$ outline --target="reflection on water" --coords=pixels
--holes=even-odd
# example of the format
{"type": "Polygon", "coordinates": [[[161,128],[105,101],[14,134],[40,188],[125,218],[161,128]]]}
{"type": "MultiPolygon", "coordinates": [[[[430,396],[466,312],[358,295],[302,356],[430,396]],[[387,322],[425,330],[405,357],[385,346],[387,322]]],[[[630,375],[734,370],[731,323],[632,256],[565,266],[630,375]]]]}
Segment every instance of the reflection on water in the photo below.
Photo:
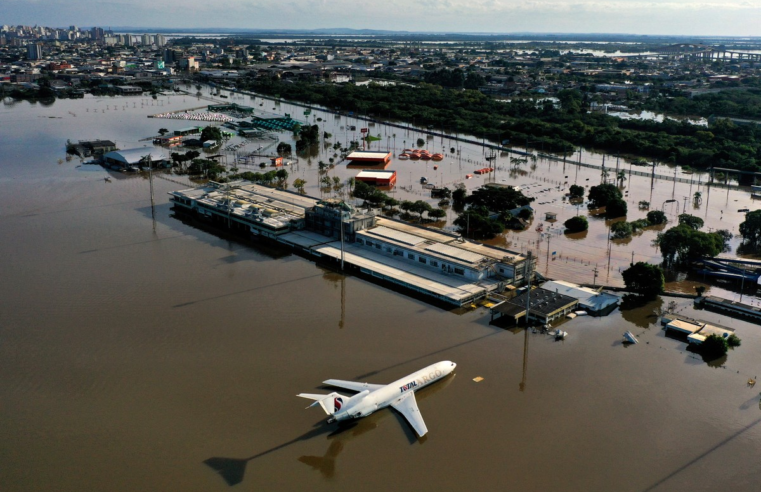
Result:
{"type": "MultiPolygon", "coordinates": [[[[258,489],[323,491],[362,486],[371,491],[398,488],[398,474],[388,470],[412,469],[404,484],[415,490],[489,489],[542,490],[668,490],[724,489],[751,490],[761,481],[757,391],[746,384],[757,372],[761,335],[757,326],[708,311],[694,312],[691,299],[678,299],[677,312],[737,328],[743,346],[730,352],[721,370],[711,370],[681,342],[665,337],[655,322],[663,301],[619,309],[602,318],[578,317],[562,325],[570,335],[562,344],[538,334],[505,331],[490,325],[486,309],[463,310],[456,315],[356,277],[325,270],[304,258],[174,218],[165,195],[180,185],[156,178],[156,229],[151,219],[148,181],[130,177],[104,182],[105,171],[80,172],[76,160],[60,164],[66,139],[113,138],[121,148],[137,147],[158,128],[179,129],[188,122],[147,119],[154,112],[202,104],[193,97],[161,96],[157,101],[134,98],[60,100],[50,107],[24,102],[0,106],[0,123],[3,129],[0,187],[0,299],[0,406],[3,491],[53,490],[57,491],[212,490],[243,481],[258,489]],[[421,410],[432,433],[422,447],[412,431],[392,410],[381,411],[339,434],[293,396],[330,377],[388,382],[443,358],[457,361],[459,378],[434,398],[421,401],[421,410]],[[620,351],[621,332],[633,330],[642,343],[620,351]]],[[[592,281],[595,264],[608,253],[606,221],[592,219],[586,239],[544,238],[534,229],[502,235],[515,249],[534,249],[543,272],[549,254],[549,272],[554,278],[592,281]]],[[[519,180],[537,201],[537,212],[557,211],[559,224],[577,213],[555,187],[574,180],[575,169],[562,173],[561,164],[541,160],[519,180]]],[[[747,198],[742,192],[702,189],[704,207],[725,212],[721,221],[706,210],[706,227],[736,229],[747,198]]],[[[659,257],[651,244],[655,231],[645,231],[628,245],[611,249],[610,283],[619,282],[616,266],[659,257]]],[[[462,159],[446,159],[435,178],[448,184],[482,163],[483,153],[475,146],[463,146],[462,159]]],[[[651,192],[649,179],[628,179],[630,221],[646,214],[636,210],[637,195],[651,192]]],[[[651,209],[660,209],[673,192],[673,183],[655,181],[651,209]]],[[[401,179],[434,173],[422,163],[394,163],[401,179]]],[[[288,180],[304,176],[317,194],[317,169],[301,163],[288,180]]],[[[429,199],[418,185],[396,190],[396,199],[429,199]]],[[[600,183],[599,171],[579,168],[579,184],[600,183]]],[[[685,204],[665,204],[672,224],[685,204]]],[[[356,172],[340,165],[330,172],[346,179],[356,172]]],[[[690,196],[689,183],[677,183],[675,197],[690,196]]],[[[416,139],[395,128],[397,146],[416,139]]],[[[475,177],[465,184],[471,189],[484,182],[475,177]]],[[[511,178],[499,169],[495,182],[511,178]]],[[[687,278],[691,290],[703,280],[687,278]]],[[[300,114],[292,105],[280,104],[292,114],[300,114]]],[[[600,261],[600,276],[609,268],[600,261]]]]}

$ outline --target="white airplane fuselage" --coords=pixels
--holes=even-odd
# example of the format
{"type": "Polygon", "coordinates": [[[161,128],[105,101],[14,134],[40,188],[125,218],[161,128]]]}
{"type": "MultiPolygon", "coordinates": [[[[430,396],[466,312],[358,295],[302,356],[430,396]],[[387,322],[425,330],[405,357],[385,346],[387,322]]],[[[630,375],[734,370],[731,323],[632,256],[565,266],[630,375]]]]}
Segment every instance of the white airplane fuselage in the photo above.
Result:
{"type": "Polygon", "coordinates": [[[454,371],[456,364],[450,361],[442,361],[424,368],[373,391],[369,390],[364,390],[348,399],[344,404],[342,408],[332,415],[328,422],[341,421],[364,417],[376,411],[387,407],[399,401],[410,392],[414,392],[445,377],[454,371]]]}

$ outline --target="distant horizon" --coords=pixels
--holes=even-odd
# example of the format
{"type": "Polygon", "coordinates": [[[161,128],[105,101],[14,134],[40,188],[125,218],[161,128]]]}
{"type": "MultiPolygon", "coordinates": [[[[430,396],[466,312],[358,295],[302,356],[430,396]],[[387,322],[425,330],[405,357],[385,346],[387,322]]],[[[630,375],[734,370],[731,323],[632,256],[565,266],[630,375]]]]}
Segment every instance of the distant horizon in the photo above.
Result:
{"type": "Polygon", "coordinates": [[[0,18],[4,24],[21,25],[66,26],[74,25],[153,30],[196,30],[269,31],[332,29],[336,25],[352,26],[344,29],[391,31],[430,34],[512,35],[524,33],[537,35],[610,34],[620,33],[631,36],[740,37],[761,37],[761,2],[742,0],[581,0],[426,0],[412,3],[402,0],[377,0],[368,4],[345,0],[288,0],[227,0],[223,4],[197,0],[132,0],[129,4],[88,0],[6,0],[0,4],[0,18]],[[231,23],[247,26],[230,28],[231,23]]]}
{"type": "MultiPolygon", "coordinates": [[[[121,33],[158,33],[175,34],[179,33],[198,34],[236,35],[245,34],[289,35],[342,36],[449,36],[496,37],[537,37],[550,38],[555,37],[563,41],[564,37],[573,38],[636,38],[659,39],[668,38],[681,39],[685,38],[726,39],[754,41],[761,42],[761,36],[735,35],[668,34],[641,34],[630,32],[568,32],[546,31],[514,31],[510,32],[472,31],[460,31],[448,30],[442,31],[396,30],[336,27],[328,28],[249,28],[227,27],[170,27],[132,26],[81,25],[76,27],[85,30],[97,27],[121,33]]],[[[37,23],[32,25],[58,29],[67,29],[72,25],[50,26],[37,23]]],[[[6,24],[11,26],[28,24],[6,24]]]]}

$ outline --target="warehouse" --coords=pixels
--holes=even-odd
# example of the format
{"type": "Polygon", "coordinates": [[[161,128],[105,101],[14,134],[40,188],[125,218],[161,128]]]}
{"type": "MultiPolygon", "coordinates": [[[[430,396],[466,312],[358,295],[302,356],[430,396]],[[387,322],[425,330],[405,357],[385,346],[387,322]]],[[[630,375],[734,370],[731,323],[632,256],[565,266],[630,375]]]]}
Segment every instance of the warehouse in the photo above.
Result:
{"type": "Polygon", "coordinates": [[[397,175],[396,171],[390,170],[363,170],[354,178],[358,181],[361,181],[374,186],[384,186],[388,187],[396,185],[397,175]]]}
{"type": "Polygon", "coordinates": [[[168,163],[168,157],[159,149],[146,147],[114,151],[104,154],[103,159],[104,165],[113,169],[122,169],[134,166],[142,166],[149,158],[153,168],[168,163]]]}
{"type": "Polygon", "coordinates": [[[350,153],[347,157],[351,164],[356,165],[356,164],[375,165],[386,165],[389,163],[391,156],[391,152],[373,151],[361,151],[357,150],[350,153]]]}

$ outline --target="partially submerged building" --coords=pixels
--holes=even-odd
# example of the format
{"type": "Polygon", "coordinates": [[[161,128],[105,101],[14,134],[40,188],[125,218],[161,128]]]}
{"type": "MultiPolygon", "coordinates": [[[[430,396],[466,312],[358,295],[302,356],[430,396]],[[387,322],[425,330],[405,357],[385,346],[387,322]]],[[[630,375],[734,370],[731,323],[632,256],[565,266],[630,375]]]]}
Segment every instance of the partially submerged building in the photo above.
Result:
{"type": "Polygon", "coordinates": [[[458,235],[377,216],[373,213],[358,210],[339,200],[320,200],[292,192],[264,187],[244,180],[225,184],[211,183],[202,187],[169,193],[176,210],[191,214],[199,219],[250,237],[267,238],[315,260],[343,265],[348,269],[379,281],[399,286],[451,305],[462,306],[514,285],[523,284],[527,258],[516,252],[467,241],[458,235]]]}
{"type": "Polygon", "coordinates": [[[556,320],[564,318],[578,307],[579,302],[576,298],[548,290],[540,287],[523,293],[513,298],[495,305],[491,308],[492,320],[501,318],[512,323],[517,323],[523,318],[528,317],[528,321],[544,325],[550,324],[556,320]]]}
{"type": "Polygon", "coordinates": [[[620,301],[620,297],[606,292],[602,292],[602,288],[594,289],[569,282],[557,280],[548,281],[541,285],[543,289],[575,298],[579,301],[579,307],[594,316],[603,316],[608,314],[613,311],[620,301]]]}
{"type": "Polygon", "coordinates": [[[132,167],[145,167],[150,163],[151,167],[160,167],[169,163],[169,158],[161,149],[145,147],[113,151],[103,155],[102,160],[104,165],[112,169],[119,170],[132,167]]]}

